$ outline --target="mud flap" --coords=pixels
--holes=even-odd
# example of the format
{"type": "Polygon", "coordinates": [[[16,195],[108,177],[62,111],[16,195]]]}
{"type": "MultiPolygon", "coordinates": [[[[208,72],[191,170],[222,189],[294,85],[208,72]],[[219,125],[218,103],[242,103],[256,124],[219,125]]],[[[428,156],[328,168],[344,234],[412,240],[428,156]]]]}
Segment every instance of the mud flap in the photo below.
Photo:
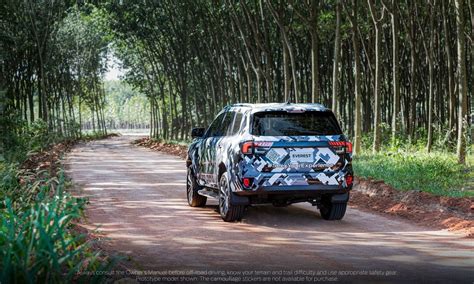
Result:
{"type": "Polygon", "coordinates": [[[344,203],[348,202],[349,198],[349,193],[344,193],[342,194],[335,194],[331,196],[331,202],[334,203],[344,203]]]}
{"type": "Polygon", "coordinates": [[[246,196],[240,196],[234,193],[231,193],[230,200],[231,205],[237,205],[235,206],[245,205],[249,205],[250,202],[248,197],[246,196]]]}

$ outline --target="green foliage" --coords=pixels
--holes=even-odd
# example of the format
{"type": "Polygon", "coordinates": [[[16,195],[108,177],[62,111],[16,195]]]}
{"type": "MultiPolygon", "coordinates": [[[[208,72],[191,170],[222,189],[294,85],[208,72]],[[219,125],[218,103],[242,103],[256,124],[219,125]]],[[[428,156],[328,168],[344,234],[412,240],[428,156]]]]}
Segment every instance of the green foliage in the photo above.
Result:
{"type": "MultiPolygon", "coordinates": [[[[85,271],[104,270],[109,269],[112,263],[108,262],[101,263],[99,253],[93,253],[90,247],[91,243],[86,241],[84,236],[72,232],[74,221],[80,218],[86,200],[73,197],[64,191],[64,178],[60,177],[56,188],[52,186],[43,186],[37,190],[34,199],[28,198],[17,198],[13,201],[10,197],[2,198],[0,209],[0,282],[11,283],[28,283],[45,282],[49,283],[68,282],[90,276],[79,274],[85,271]]],[[[15,167],[2,167],[0,171],[1,182],[0,196],[11,196],[11,192],[21,195],[23,194],[17,189],[27,189],[23,195],[31,194],[31,188],[21,188],[17,181],[15,167]]],[[[99,281],[100,278],[91,280],[99,281]]],[[[52,180],[50,184],[56,184],[52,180]]]]}
{"type": "Polygon", "coordinates": [[[39,118],[32,123],[28,125],[24,120],[19,119],[9,122],[15,126],[5,132],[5,135],[1,138],[4,146],[4,157],[7,162],[22,162],[26,157],[28,153],[35,153],[43,150],[54,143],[57,143],[68,139],[75,138],[77,134],[77,124],[71,126],[72,132],[72,136],[67,136],[63,133],[51,131],[47,123],[39,118]]]}
{"type": "MultiPolygon", "coordinates": [[[[427,132],[425,128],[418,128],[415,132],[415,136],[411,142],[405,133],[398,133],[394,139],[392,136],[390,125],[381,122],[381,133],[382,149],[390,151],[395,151],[402,150],[410,152],[422,151],[426,150],[427,140],[427,132]]],[[[454,137],[454,130],[450,130],[446,125],[440,125],[433,128],[433,144],[432,148],[434,151],[447,152],[454,152],[456,145],[456,137],[454,137]]],[[[368,132],[363,135],[361,144],[364,151],[369,151],[372,149],[373,141],[373,132],[368,132]]]]}
{"type": "Polygon", "coordinates": [[[0,163],[0,200],[5,200],[6,198],[9,194],[7,194],[13,192],[19,187],[18,176],[18,170],[16,166],[17,165],[11,164],[0,163]]]}
{"type": "Polygon", "coordinates": [[[8,115],[7,114],[0,117],[0,125],[1,131],[0,140],[2,160],[19,160],[23,153],[24,157],[24,152],[19,153],[17,149],[22,147],[19,145],[24,145],[24,140],[22,136],[17,133],[16,128],[23,129],[25,126],[22,120],[17,116],[12,114],[8,115]]]}
{"type": "Polygon", "coordinates": [[[30,125],[29,124],[28,131],[28,149],[31,149],[33,151],[40,151],[55,141],[55,135],[50,135],[47,123],[42,120],[37,120],[30,125]]]}
{"type": "Polygon", "coordinates": [[[433,152],[427,153],[426,149],[427,141],[425,129],[421,128],[415,131],[417,139],[411,144],[405,135],[399,135],[392,139],[389,125],[382,123],[381,135],[383,143],[381,151],[376,154],[372,153],[373,136],[369,133],[362,137],[363,152],[354,158],[353,165],[356,176],[381,180],[399,190],[419,190],[428,192],[438,195],[458,197],[463,196],[474,196],[474,192],[467,189],[469,180],[474,180],[474,173],[465,166],[458,164],[456,156],[453,152],[454,146],[452,132],[442,127],[434,128],[433,137],[433,152]]]}
{"type": "MultiPolygon", "coordinates": [[[[106,102],[104,110],[105,119],[108,129],[128,129],[149,128],[150,118],[150,105],[147,98],[144,94],[139,92],[130,85],[121,81],[106,81],[104,85],[105,91],[107,93],[106,102]]],[[[88,115],[83,121],[91,120],[88,115]]]]}
{"type": "Polygon", "coordinates": [[[87,132],[89,133],[84,133],[81,137],[81,141],[89,141],[93,140],[104,139],[110,137],[119,136],[119,134],[115,133],[111,133],[105,134],[101,132],[87,132]]]}
{"type": "Polygon", "coordinates": [[[386,149],[377,154],[364,153],[354,158],[353,164],[355,175],[360,177],[381,180],[397,189],[404,190],[419,190],[429,192],[437,195],[441,195],[457,197],[464,196],[474,196],[474,192],[464,189],[469,177],[469,173],[464,166],[458,164],[455,154],[440,152],[427,153],[424,151],[413,151],[401,150],[395,151],[386,149]]]}

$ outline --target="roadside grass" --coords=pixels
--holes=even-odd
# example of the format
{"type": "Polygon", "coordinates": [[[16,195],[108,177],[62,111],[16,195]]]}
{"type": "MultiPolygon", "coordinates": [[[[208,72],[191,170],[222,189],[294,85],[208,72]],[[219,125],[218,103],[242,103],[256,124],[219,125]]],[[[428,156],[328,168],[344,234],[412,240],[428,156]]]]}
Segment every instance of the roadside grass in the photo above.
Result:
{"type": "Polygon", "coordinates": [[[375,154],[366,151],[354,158],[353,163],[354,172],[356,176],[364,178],[371,178],[377,180],[381,180],[395,188],[401,190],[418,190],[428,192],[439,196],[462,197],[470,197],[474,196],[474,189],[468,183],[474,179],[473,165],[471,155],[469,158],[468,166],[459,165],[455,154],[443,152],[434,152],[428,153],[422,150],[385,150],[375,154]]]}
{"type": "MultiPolygon", "coordinates": [[[[102,263],[99,258],[100,254],[90,249],[90,243],[86,242],[84,236],[71,233],[73,222],[81,216],[85,201],[73,197],[64,191],[63,186],[64,182],[60,181],[53,195],[47,187],[42,187],[39,191],[34,202],[16,208],[19,204],[14,204],[10,198],[5,199],[0,213],[1,217],[0,229],[0,279],[6,283],[34,283],[38,282],[53,283],[59,283],[82,280],[91,280],[87,274],[80,275],[82,271],[107,270],[108,262],[102,263]]],[[[97,276],[95,280],[100,280],[97,276]]]]}
{"type": "MultiPolygon", "coordinates": [[[[75,224],[82,217],[86,200],[74,197],[66,191],[67,183],[57,159],[68,149],[64,145],[75,141],[79,138],[63,137],[48,133],[46,125],[39,123],[31,129],[26,130],[24,136],[2,138],[16,143],[16,147],[11,147],[7,153],[0,153],[0,283],[38,283],[102,282],[104,276],[89,274],[97,270],[108,271],[118,259],[111,260],[94,251],[92,247],[93,243],[75,229],[75,224]]],[[[81,136],[81,140],[87,141],[112,136],[95,133],[81,136]]]]}
{"type": "Polygon", "coordinates": [[[2,181],[0,193],[4,198],[0,204],[0,282],[9,283],[51,283],[86,282],[100,282],[104,277],[86,273],[97,270],[105,271],[111,268],[114,262],[104,260],[100,253],[92,251],[92,242],[88,241],[85,236],[74,232],[74,224],[82,215],[86,200],[81,198],[75,198],[65,191],[65,181],[62,172],[58,178],[54,177],[43,181],[41,187],[36,183],[20,186],[12,175],[16,175],[14,168],[4,169],[0,174],[2,181]],[[13,191],[17,193],[12,199],[8,191],[13,191]]]}

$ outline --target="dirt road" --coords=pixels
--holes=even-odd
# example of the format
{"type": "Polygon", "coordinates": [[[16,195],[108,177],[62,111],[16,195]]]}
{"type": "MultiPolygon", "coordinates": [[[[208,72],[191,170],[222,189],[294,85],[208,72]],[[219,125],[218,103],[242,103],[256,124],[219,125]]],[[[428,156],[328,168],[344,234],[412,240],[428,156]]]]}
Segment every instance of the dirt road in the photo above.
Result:
{"type": "MultiPolygon", "coordinates": [[[[245,270],[249,280],[268,280],[272,273],[275,281],[301,280],[319,271],[321,278],[311,278],[317,280],[396,282],[406,281],[452,283],[474,283],[474,245],[473,241],[446,231],[437,231],[408,223],[401,219],[389,219],[383,216],[363,212],[350,208],[342,221],[330,222],[322,220],[314,207],[305,204],[279,208],[271,206],[256,206],[249,208],[243,221],[236,223],[224,223],[217,212],[216,202],[211,200],[205,208],[188,208],[185,197],[185,165],[182,159],[129,145],[134,136],[123,136],[106,140],[96,141],[77,146],[66,160],[68,174],[91,200],[87,210],[87,228],[97,229],[108,238],[102,245],[105,250],[131,256],[128,266],[140,270],[195,270],[194,277],[206,270],[222,273],[227,270],[227,276],[234,274],[240,278],[245,270]],[[363,274],[378,274],[370,276],[363,274]]],[[[209,281],[214,280],[197,277],[190,280],[209,281]]]]}

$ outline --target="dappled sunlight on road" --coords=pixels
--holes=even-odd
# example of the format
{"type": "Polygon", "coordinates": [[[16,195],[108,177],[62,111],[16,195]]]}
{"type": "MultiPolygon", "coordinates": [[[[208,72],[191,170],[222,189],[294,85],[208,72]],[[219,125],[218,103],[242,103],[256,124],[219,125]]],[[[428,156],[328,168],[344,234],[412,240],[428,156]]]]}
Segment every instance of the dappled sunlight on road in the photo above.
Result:
{"type": "Polygon", "coordinates": [[[410,279],[420,273],[436,277],[437,273],[450,273],[462,275],[474,267],[474,243],[450,232],[434,230],[410,224],[400,219],[391,219],[349,208],[345,218],[341,221],[329,222],[322,219],[316,209],[308,204],[278,208],[267,205],[248,207],[244,220],[236,223],[224,223],[218,214],[216,201],[208,200],[208,205],[203,208],[192,208],[188,206],[185,197],[185,183],[186,173],[184,161],[177,158],[128,145],[128,140],[122,137],[111,140],[93,142],[75,149],[69,157],[68,173],[82,189],[81,194],[90,198],[90,204],[87,211],[88,229],[96,229],[108,239],[103,245],[106,249],[120,252],[131,256],[140,268],[187,268],[242,269],[260,267],[264,264],[266,269],[337,269],[341,270],[368,269],[398,270],[410,279]]]}

